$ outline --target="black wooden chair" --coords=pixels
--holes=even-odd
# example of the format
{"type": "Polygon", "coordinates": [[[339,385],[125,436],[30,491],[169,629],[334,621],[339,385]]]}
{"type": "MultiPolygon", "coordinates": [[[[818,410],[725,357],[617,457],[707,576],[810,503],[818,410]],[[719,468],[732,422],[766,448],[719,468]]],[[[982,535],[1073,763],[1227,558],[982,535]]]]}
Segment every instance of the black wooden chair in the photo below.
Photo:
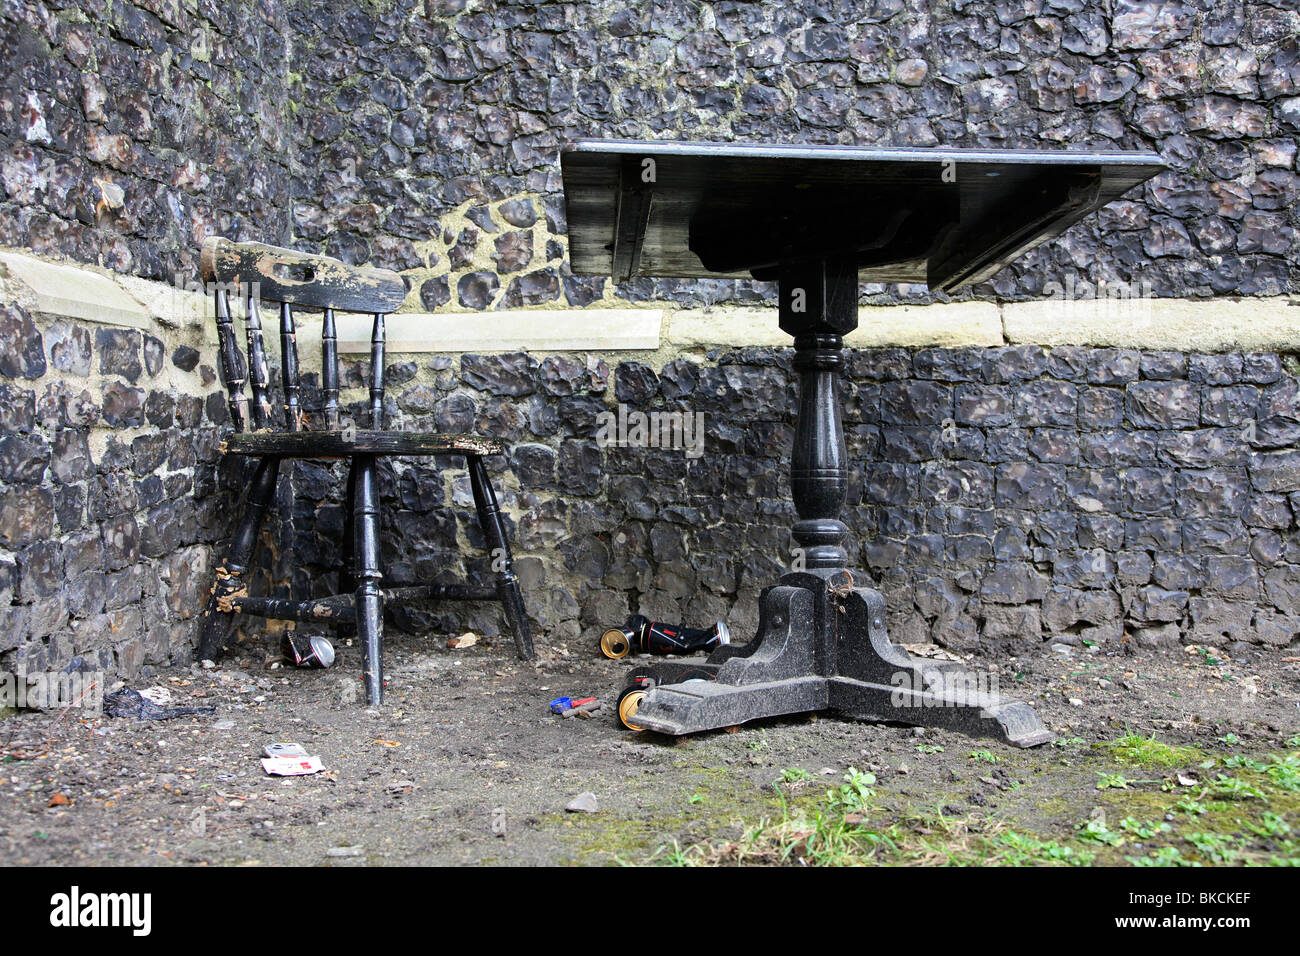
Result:
{"type": "Polygon", "coordinates": [[[256,243],[239,243],[213,236],[202,246],[201,271],[205,285],[214,284],[220,368],[233,429],[221,447],[225,453],[257,459],[244,509],[225,558],[219,566],[201,624],[199,659],[217,659],[235,613],[355,628],[366,654],[364,677],[368,703],[379,704],[383,699],[382,649],[384,605],[417,600],[497,600],[503,604],[521,659],[535,656],[502,517],[482,458],[507,452],[502,442],[481,436],[390,431],[383,428],[385,317],[403,301],[407,289],[395,272],[367,267],[350,267],[336,260],[256,243]],[[376,463],[381,456],[448,456],[465,458],[478,517],[490,553],[495,580],[491,586],[460,583],[381,589],[380,508],[376,463]],[[246,579],[261,523],[271,505],[282,459],[349,459],[339,593],[325,598],[302,600],[249,596],[246,579]],[[345,426],[340,417],[336,310],[373,314],[368,430],[345,426]],[[293,307],[322,312],[321,423],[312,429],[302,404],[293,307]],[[259,298],[279,303],[283,413],[273,408],[267,354],[261,325],[259,298]],[[232,289],[245,303],[246,357],[237,340],[230,300],[232,289]]]}

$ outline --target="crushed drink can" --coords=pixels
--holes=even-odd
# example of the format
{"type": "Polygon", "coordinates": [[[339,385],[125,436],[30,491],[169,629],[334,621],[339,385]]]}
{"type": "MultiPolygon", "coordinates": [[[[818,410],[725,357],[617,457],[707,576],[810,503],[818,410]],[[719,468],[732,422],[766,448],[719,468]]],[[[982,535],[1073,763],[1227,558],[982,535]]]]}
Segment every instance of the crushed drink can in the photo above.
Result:
{"type": "Polygon", "coordinates": [[[634,653],[669,654],[683,655],[712,650],[730,643],[730,635],[726,623],[718,620],[711,628],[699,629],[652,621],[640,614],[631,616],[623,627],[607,629],[602,636],[600,644],[602,652],[611,659],[618,659],[634,653]]]}
{"type": "Polygon", "coordinates": [[[282,637],[281,650],[286,661],[300,668],[327,668],[333,664],[335,659],[335,651],[329,640],[318,636],[306,637],[288,632],[282,637]]]}

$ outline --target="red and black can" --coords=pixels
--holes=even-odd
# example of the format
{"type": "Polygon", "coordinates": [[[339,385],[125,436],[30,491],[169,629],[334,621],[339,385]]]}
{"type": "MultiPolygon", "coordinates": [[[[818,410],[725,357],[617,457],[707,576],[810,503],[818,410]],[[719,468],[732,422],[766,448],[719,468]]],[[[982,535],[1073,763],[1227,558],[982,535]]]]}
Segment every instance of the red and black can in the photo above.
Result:
{"type": "Polygon", "coordinates": [[[684,655],[711,650],[730,643],[729,630],[724,622],[718,620],[711,628],[699,629],[652,621],[640,614],[631,616],[624,626],[605,630],[600,642],[602,652],[611,659],[618,659],[633,653],[670,654],[684,655]]]}

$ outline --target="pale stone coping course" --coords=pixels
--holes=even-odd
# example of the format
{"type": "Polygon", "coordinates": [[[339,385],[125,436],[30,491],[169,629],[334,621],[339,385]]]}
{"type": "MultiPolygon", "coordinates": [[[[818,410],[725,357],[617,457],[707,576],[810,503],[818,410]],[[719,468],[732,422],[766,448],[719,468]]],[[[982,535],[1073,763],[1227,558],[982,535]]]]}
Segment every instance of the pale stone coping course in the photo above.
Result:
{"type": "Polygon", "coordinates": [[[212,341],[216,342],[215,317],[211,300],[207,299],[196,289],[184,289],[169,284],[124,275],[117,277],[119,282],[153,317],[156,321],[167,327],[186,329],[200,327],[204,328],[212,341]]]}
{"type": "MultiPolygon", "coordinates": [[[[661,309],[596,309],[534,310],[530,309],[474,313],[395,313],[386,318],[386,347],[389,352],[441,352],[456,353],[524,350],[541,351],[591,351],[658,350],[663,313],[661,309]]],[[[339,314],[337,324],[340,353],[369,353],[373,320],[369,315],[339,314]]],[[[301,344],[316,346],[320,340],[320,322],[313,321],[302,324],[298,337],[301,344]]]]}
{"type": "MultiPolygon", "coordinates": [[[[994,302],[962,302],[932,305],[873,306],[859,308],[859,327],[844,338],[846,347],[867,348],[890,346],[927,347],[987,346],[1004,344],[1000,311],[994,302]]],[[[792,343],[792,337],[779,329],[776,309],[723,309],[683,310],[670,315],[669,343],[680,347],[725,345],[789,347],[792,343]]]]}
{"type": "Polygon", "coordinates": [[[1042,300],[1004,304],[1002,309],[1006,339],[1011,344],[1068,345],[1161,349],[1196,352],[1213,352],[1235,350],[1300,351],[1300,301],[1284,295],[1264,298],[1215,299],[1201,300],[1151,298],[1116,302],[1101,300],[1042,300]]]}
{"type": "MultiPolygon", "coordinates": [[[[1169,298],[1083,299],[1054,298],[1001,304],[975,301],[924,305],[872,306],[859,308],[859,328],[845,337],[845,345],[858,348],[995,346],[1007,344],[1074,345],[1211,352],[1235,350],[1300,352],[1300,300],[1289,295],[1261,298],[1173,299],[1169,298]]],[[[662,347],[789,346],[792,338],[778,328],[775,309],[722,307],[706,309],[620,308],[530,309],[459,313],[397,313],[387,319],[389,352],[596,351],[656,350],[662,347]]],[[[208,301],[195,291],[75,264],[53,262],[20,252],[0,250],[0,278],[7,296],[41,319],[70,319],[149,330],[158,326],[186,329],[201,325],[206,342],[215,343],[215,326],[208,301]]],[[[339,317],[340,351],[354,353],[370,350],[370,317],[343,313],[339,317]]],[[[303,344],[319,344],[320,322],[305,315],[298,336],[303,344]]]]}
{"type": "Polygon", "coordinates": [[[146,329],[155,325],[155,316],[108,275],[77,266],[55,263],[25,255],[4,252],[0,254],[8,293],[35,316],[52,319],[69,318],[92,322],[146,329]]]}

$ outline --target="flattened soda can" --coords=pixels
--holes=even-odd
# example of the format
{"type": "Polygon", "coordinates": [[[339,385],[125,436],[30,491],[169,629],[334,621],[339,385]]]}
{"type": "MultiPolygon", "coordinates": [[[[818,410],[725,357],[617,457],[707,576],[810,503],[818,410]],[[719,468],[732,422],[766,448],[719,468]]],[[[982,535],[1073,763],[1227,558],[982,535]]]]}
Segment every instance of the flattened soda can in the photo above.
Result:
{"type": "Polygon", "coordinates": [[[281,650],[284,658],[295,666],[303,668],[327,668],[332,665],[335,659],[335,651],[329,640],[320,636],[307,637],[286,632],[281,640],[281,650]]]}
{"type": "Polygon", "coordinates": [[[702,651],[711,651],[730,642],[730,633],[724,621],[718,621],[710,628],[698,629],[652,621],[640,614],[630,617],[623,627],[608,629],[603,633],[600,644],[602,652],[611,659],[618,659],[633,653],[670,654],[690,654],[702,651]]]}

